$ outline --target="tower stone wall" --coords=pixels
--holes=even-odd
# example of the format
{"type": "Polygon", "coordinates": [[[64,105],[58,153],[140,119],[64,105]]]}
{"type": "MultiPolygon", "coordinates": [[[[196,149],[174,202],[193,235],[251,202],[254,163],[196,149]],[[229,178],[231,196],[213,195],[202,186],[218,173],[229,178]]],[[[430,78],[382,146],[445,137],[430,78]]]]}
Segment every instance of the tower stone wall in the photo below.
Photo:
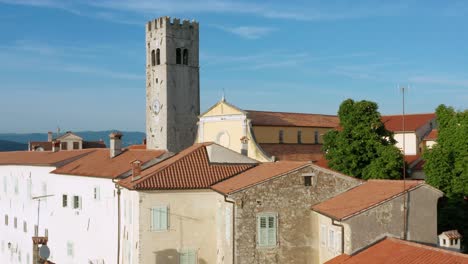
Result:
{"type": "Polygon", "coordinates": [[[199,26],[197,22],[184,20],[183,22],[176,18],[172,20],[168,17],[161,17],[146,24],[146,105],[146,125],[147,149],[163,149],[173,152],[177,152],[193,144],[195,140],[198,117],[200,110],[199,75],[199,26]]]}

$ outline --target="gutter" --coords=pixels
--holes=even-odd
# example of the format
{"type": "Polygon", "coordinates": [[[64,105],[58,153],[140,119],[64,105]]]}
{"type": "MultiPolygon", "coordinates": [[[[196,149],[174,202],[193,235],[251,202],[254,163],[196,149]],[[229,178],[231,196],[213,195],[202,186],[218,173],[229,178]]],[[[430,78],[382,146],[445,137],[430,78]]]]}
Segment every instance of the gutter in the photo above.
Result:
{"type": "Polygon", "coordinates": [[[232,264],[236,263],[235,262],[235,201],[231,199],[229,199],[226,195],[224,198],[225,202],[230,203],[231,203],[233,208],[232,213],[232,264]]]}

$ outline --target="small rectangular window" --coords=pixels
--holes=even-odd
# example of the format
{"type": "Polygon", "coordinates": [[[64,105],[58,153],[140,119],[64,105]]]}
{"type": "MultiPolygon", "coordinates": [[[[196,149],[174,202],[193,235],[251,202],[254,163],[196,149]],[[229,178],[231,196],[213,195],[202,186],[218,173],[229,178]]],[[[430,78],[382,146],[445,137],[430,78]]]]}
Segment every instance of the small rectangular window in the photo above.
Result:
{"type": "Polygon", "coordinates": [[[268,247],[273,247],[277,245],[277,215],[275,214],[262,214],[258,216],[257,217],[257,243],[259,246],[268,247]]]}
{"type": "Polygon", "coordinates": [[[23,229],[24,233],[27,233],[27,225],[26,221],[23,221],[23,229]]]}
{"type": "Polygon", "coordinates": [[[93,194],[94,200],[98,200],[96,201],[100,200],[100,189],[97,185],[95,188],[94,186],[93,194]]]}
{"type": "Polygon", "coordinates": [[[297,142],[298,144],[302,144],[302,131],[298,131],[297,134],[297,142]]]}
{"type": "Polygon", "coordinates": [[[81,209],[81,197],[77,196],[73,196],[73,208],[76,209],[81,209]]]}
{"type": "Polygon", "coordinates": [[[75,150],[79,149],[79,142],[73,142],[73,149],[75,150]]]}
{"type": "Polygon", "coordinates": [[[315,144],[319,144],[319,132],[316,130],[314,133],[314,140],[315,144]]]}
{"type": "Polygon", "coordinates": [[[195,250],[188,249],[184,249],[179,252],[179,264],[196,264],[197,262],[197,255],[195,250]]]}
{"type": "Polygon", "coordinates": [[[69,241],[68,243],[67,241],[67,256],[73,257],[74,255],[74,247],[73,243],[69,241]]]}
{"type": "Polygon", "coordinates": [[[17,217],[14,217],[14,228],[17,229],[17,217]]]}
{"type": "Polygon", "coordinates": [[[166,206],[159,206],[157,207],[153,207],[151,210],[151,229],[154,231],[163,231],[168,229],[168,207],[166,206]]]}
{"type": "Polygon", "coordinates": [[[19,184],[17,176],[14,181],[14,190],[15,194],[18,194],[19,192],[19,184]]]}
{"type": "Polygon", "coordinates": [[[68,149],[67,146],[67,142],[62,142],[61,145],[61,150],[67,150],[68,149]]]}
{"type": "Polygon", "coordinates": [[[304,185],[307,186],[311,186],[312,184],[312,176],[304,176],[304,185]]]}
{"type": "Polygon", "coordinates": [[[68,196],[65,194],[63,194],[62,197],[62,207],[64,207],[64,208],[68,206],[68,196]]]}
{"type": "Polygon", "coordinates": [[[281,130],[279,132],[279,136],[278,134],[279,138],[279,143],[284,143],[284,132],[285,131],[281,130]]]}
{"type": "Polygon", "coordinates": [[[8,226],[8,215],[5,215],[5,225],[8,226]]]}

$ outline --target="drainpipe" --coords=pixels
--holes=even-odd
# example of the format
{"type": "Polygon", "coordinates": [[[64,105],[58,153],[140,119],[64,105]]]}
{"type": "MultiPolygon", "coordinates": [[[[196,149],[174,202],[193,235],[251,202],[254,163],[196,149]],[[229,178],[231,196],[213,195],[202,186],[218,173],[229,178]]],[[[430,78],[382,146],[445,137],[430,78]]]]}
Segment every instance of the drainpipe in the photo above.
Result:
{"type": "Polygon", "coordinates": [[[344,226],[341,224],[337,224],[334,219],[330,219],[332,220],[332,224],[333,226],[337,226],[341,228],[341,254],[344,254],[344,226]]]}
{"type": "Polygon", "coordinates": [[[117,264],[121,263],[120,262],[120,239],[121,221],[121,201],[120,203],[121,188],[113,178],[112,180],[113,182],[117,191],[117,203],[118,209],[117,207],[118,213],[117,234],[117,239],[118,237],[117,244],[117,264]]]}
{"type": "Polygon", "coordinates": [[[232,214],[232,249],[233,247],[232,254],[232,264],[236,263],[235,262],[235,201],[231,199],[229,199],[226,195],[225,197],[225,202],[230,203],[231,203],[233,207],[232,214]]]}

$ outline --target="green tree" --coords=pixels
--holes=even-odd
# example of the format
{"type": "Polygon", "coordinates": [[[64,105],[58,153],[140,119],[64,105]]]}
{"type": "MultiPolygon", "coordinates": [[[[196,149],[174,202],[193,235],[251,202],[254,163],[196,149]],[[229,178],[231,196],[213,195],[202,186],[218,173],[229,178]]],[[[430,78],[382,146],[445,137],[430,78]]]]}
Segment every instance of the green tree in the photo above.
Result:
{"type": "Polygon", "coordinates": [[[355,177],[365,179],[400,179],[403,167],[403,156],[398,148],[394,145],[396,142],[393,137],[393,133],[387,130],[381,120],[381,116],[376,103],[364,100],[357,102],[351,99],[346,99],[340,106],[338,113],[341,129],[329,131],[324,137],[324,144],[323,149],[330,168],[355,177]]]}
{"type": "Polygon", "coordinates": [[[438,212],[439,216],[438,228],[440,232],[452,229],[458,229],[461,234],[465,236],[464,242],[465,250],[468,249],[468,203],[466,200],[468,196],[468,111],[456,111],[451,107],[440,105],[436,110],[438,126],[438,133],[437,144],[431,149],[426,149],[423,156],[426,162],[424,168],[427,183],[443,191],[446,196],[439,204],[439,208],[438,212]]]}

